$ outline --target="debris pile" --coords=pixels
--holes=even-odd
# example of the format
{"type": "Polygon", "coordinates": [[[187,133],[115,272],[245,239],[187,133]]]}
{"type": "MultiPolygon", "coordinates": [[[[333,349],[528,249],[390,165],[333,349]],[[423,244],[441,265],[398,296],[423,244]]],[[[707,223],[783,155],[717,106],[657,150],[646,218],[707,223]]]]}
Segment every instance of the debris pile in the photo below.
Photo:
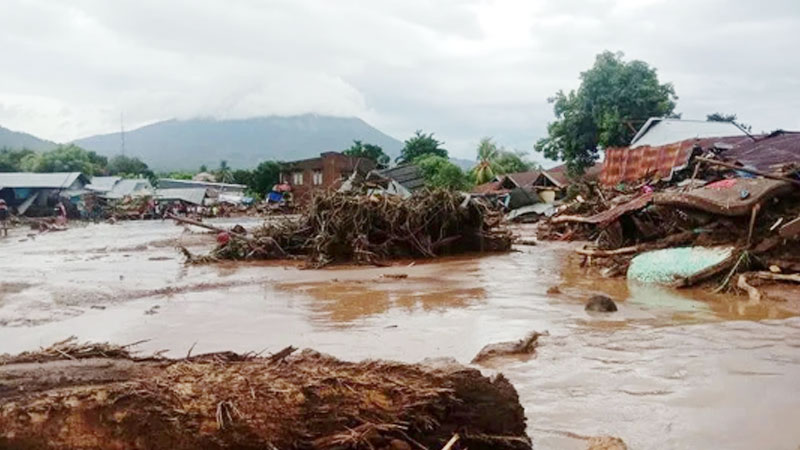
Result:
{"type": "Polygon", "coordinates": [[[375,361],[349,363],[308,350],[291,356],[292,347],[269,358],[223,353],[193,356],[178,360],[158,359],[132,360],[127,354],[76,360],[66,356],[51,362],[52,352],[32,360],[50,361],[33,365],[19,362],[31,360],[32,353],[20,360],[9,358],[0,368],[0,401],[4,405],[0,413],[0,448],[60,448],[64,449],[145,448],[195,449],[248,448],[382,449],[441,448],[450,441],[452,449],[531,449],[531,443],[525,432],[525,416],[514,387],[500,374],[492,380],[465,366],[443,370],[424,366],[375,361]]]}
{"type": "Polygon", "coordinates": [[[800,147],[790,158],[768,168],[756,169],[725,159],[725,148],[695,148],[686,167],[666,180],[658,177],[629,184],[622,183],[610,187],[597,185],[585,186],[574,200],[561,206],[553,217],[540,223],[538,239],[563,240],[591,240],[594,244],[577,250],[584,258],[583,264],[600,266],[607,276],[626,275],[637,280],[683,287],[714,278],[720,282],[718,289],[740,289],[746,292],[754,292],[743,288],[749,279],[794,282],[800,267],[800,147]],[[755,271],[738,284],[734,274],[755,271]]]}
{"type": "Polygon", "coordinates": [[[500,226],[502,216],[480,200],[445,190],[419,191],[407,198],[379,195],[355,195],[350,193],[326,191],[315,196],[298,220],[268,221],[250,235],[230,233],[218,239],[219,245],[207,256],[195,256],[183,250],[191,262],[205,262],[222,260],[305,258],[312,267],[319,267],[335,262],[352,262],[360,264],[381,264],[388,259],[401,258],[426,258],[455,253],[510,250],[512,234],[500,226]]]}

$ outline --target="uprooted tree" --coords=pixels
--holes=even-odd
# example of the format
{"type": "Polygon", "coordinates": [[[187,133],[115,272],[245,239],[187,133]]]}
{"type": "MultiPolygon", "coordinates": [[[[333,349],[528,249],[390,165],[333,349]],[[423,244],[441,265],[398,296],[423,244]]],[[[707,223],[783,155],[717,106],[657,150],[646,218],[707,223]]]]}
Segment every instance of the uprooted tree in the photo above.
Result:
{"type": "Polygon", "coordinates": [[[570,172],[575,175],[579,175],[596,161],[600,148],[628,145],[635,134],[638,127],[651,117],[673,116],[677,98],[672,83],[659,83],[656,70],[643,61],[623,61],[623,54],[606,51],[597,56],[594,66],[580,75],[581,83],[578,89],[567,93],[560,91],[547,101],[553,104],[556,120],[548,125],[548,136],[536,142],[535,149],[551,159],[560,159],[565,161],[570,172]]]}

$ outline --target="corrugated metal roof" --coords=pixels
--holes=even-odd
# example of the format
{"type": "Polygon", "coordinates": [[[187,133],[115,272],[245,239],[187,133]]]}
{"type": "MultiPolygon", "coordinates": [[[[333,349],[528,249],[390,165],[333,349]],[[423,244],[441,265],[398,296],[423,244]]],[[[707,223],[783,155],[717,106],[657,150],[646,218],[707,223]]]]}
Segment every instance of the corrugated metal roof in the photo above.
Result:
{"type": "Polygon", "coordinates": [[[121,177],[117,176],[96,176],[92,178],[90,184],[86,186],[86,189],[97,192],[107,192],[111,190],[118,181],[122,179],[121,177]]]}
{"type": "Polygon", "coordinates": [[[758,136],[755,141],[749,139],[740,143],[730,150],[725,151],[720,155],[726,159],[738,161],[747,166],[751,166],[759,170],[772,171],[776,166],[793,162],[800,163],[800,132],[790,132],[778,131],[766,136],[758,136]]]}
{"type": "Polygon", "coordinates": [[[381,177],[393,180],[400,184],[407,189],[411,191],[424,187],[425,183],[424,176],[418,166],[411,164],[407,164],[391,168],[373,171],[376,174],[381,177]]]}
{"type": "Polygon", "coordinates": [[[126,196],[152,194],[153,189],[151,183],[146,179],[123,179],[118,181],[107,195],[110,198],[122,198],[126,196]]]}
{"type": "Polygon", "coordinates": [[[7,172],[5,173],[0,173],[0,188],[35,188],[58,189],[65,189],[73,185],[77,180],[81,179],[84,183],[88,183],[88,179],[80,172],[33,173],[25,172],[7,172]]]}
{"type": "Polygon", "coordinates": [[[658,118],[650,118],[634,137],[631,142],[630,148],[645,146],[657,147],[692,139],[717,137],[746,136],[745,132],[731,122],[722,122],[658,118]]]}
{"type": "Polygon", "coordinates": [[[192,180],[184,180],[163,178],[158,180],[158,186],[163,189],[194,188],[211,188],[226,191],[244,191],[246,185],[226,183],[208,182],[192,180]]]}
{"type": "Polygon", "coordinates": [[[207,193],[207,188],[175,188],[173,189],[156,189],[156,197],[160,200],[168,200],[166,201],[178,200],[197,205],[202,205],[207,193]]]}

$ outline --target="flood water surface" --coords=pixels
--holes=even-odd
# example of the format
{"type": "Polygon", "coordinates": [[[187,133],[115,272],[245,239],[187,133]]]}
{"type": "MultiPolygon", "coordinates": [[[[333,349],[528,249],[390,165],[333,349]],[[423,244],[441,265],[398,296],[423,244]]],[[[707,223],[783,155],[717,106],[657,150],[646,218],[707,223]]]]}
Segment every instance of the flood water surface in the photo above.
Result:
{"type": "Polygon", "coordinates": [[[249,263],[185,266],[177,244],[199,253],[213,246],[213,235],[163,222],[131,222],[115,225],[92,225],[30,238],[19,228],[0,244],[0,354],[34,349],[75,334],[79,339],[124,344],[147,339],[135,348],[145,353],[165,350],[168,357],[219,350],[275,352],[287,345],[313,348],[347,360],[386,359],[414,362],[433,357],[452,357],[466,365],[485,344],[519,339],[531,331],[546,331],[535,358],[495,360],[484,372],[502,372],[516,385],[528,417],[529,432],[537,449],[585,448],[585,436],[618,435],[633,449],[760,448],[797,450],[800,438],[800,320],[779,304],[758,304],[696,291],[675,291],[592,277],[566,261],[571,247],[561,244],[526,245],[509,254],[447,258],[431,262],[399,262],[390,267],[335,267],[322,270],[302,270],[299,264],[249,263]],[[582,303],[594,293],[604,293],[618,300],[619,312],[611,314],[585,313],[582,303]]]}

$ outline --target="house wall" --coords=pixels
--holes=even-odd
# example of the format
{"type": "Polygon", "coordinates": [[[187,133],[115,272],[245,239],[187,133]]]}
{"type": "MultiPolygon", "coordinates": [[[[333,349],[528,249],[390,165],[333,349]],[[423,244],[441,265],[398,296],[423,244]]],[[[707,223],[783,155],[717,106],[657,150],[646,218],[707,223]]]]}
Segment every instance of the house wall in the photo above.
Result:
{"type": "Polygon", "coordinates": [[[295,201],[301,203],[307,202],[311,197],[314,191],[337,188],[343,180],[350,176],[355,168],[363,174],[375,168],[375,162],[369,159],[350,157],[337,152],[327,152],[316,158],[288,163],[281,173],[281,182],[291,185],[295,201]],[[302,184],[295,183],[295,173],[302,173],[302,184]],[[314,184],[315,172],[321,174],[320,184],[314,184]]]}

